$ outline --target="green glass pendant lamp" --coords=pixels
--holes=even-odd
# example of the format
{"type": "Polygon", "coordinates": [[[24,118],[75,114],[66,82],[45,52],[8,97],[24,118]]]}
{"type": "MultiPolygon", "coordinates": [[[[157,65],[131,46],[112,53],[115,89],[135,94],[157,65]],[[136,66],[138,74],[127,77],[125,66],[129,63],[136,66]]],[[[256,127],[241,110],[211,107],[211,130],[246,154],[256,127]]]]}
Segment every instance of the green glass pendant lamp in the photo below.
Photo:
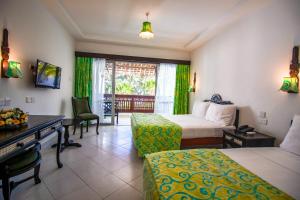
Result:
{"type": "Polygon", "coordinates": [[[144,21],[143,23],[141,32],[139,33],[139,37],[141,37],[143,39],[151,39],[155,36],[154,35],[152,31],[151,21],[150,23],[148,20],[149,12],[146,13],[147,21],[144,21]]]}

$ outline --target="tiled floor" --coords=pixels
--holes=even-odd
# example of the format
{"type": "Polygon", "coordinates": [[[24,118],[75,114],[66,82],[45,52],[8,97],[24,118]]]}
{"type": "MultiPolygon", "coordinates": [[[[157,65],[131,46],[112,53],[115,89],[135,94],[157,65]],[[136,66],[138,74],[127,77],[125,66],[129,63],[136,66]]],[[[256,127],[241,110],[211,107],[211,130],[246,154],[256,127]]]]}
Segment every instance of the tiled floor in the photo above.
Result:
{"type": "MultiPolygon", "coordinates": [[[[94,128],[90,128],[89,133],[84,134],[83,139],[76,139],[82,144],[82,148],[70,148],[65,150],[61,155],[61,159],[64,164],[63,169],[58,169],[55,160],[55,151],[47,149],[42,154],[43,160],[41,166],[41,174],[42,183],[37,185],[33,185],[33,181],[29,181],[16,188],[12,193],[12,199],[23,200],[51,200],[55,199],[62,200],[94,200],[99,199],[116,200],[125,199],[131,200],[142,199],[142,184],[143,180],[142,173],[143,162],[141,158],[138,158],[136,151],[132,144],[130,126],[106,126],[100,128],[100,134],[97,136],[94,128]]],[[[79,134],[77,133],[74,138],[78,138],[79,134]]]]}

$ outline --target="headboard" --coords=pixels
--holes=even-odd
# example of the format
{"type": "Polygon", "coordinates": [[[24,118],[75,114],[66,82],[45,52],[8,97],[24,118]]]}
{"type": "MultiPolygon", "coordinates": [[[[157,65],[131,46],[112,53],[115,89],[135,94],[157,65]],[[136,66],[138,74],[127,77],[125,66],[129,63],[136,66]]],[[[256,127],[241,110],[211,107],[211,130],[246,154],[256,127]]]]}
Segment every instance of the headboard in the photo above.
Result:
{"type": "MultiPolygon", "coordinates": [[[[213,94],[211,98],[208,100],[204,100],[204,102],[212,102],[217,104],[226,105],[234,104],[230,101],[223,101],[223,100],[220,94],[213,94]]],[[[239,112],[240,112],[238,108],[236,109],[236,113],[234,125],[237,128],[239,125],[239,112]]]]}

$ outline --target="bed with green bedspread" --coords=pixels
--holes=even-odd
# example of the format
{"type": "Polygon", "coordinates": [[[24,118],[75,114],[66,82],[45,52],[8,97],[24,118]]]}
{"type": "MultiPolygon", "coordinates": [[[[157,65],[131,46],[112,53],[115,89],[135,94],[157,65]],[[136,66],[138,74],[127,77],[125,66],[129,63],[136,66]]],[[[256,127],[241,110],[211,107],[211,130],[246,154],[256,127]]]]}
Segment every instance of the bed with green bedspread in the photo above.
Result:
{"type": "Polygon", "coordinates": [[[262,199],[266,200],[293,199],[291,197],[249,171],[231,159],[220,151],[215,149],[194,149],[192,150],[180,150],[160,152],[151,154],[145,156],[144,167],[144,197],[148,200],[186,199],[188,200],[205,199],[262,199]]]}
{"type": "Polygon", "coordinates": [[[139,156],[144,157],[145,154],[169,150],[176,150],[180,149],[181,140],[182,134],[182,128],[178,125],[161,116],[162,115],[155,114],[133,113],[131,117],[131,125],[133,137],[133,141],[136,148],[139,156]]]}

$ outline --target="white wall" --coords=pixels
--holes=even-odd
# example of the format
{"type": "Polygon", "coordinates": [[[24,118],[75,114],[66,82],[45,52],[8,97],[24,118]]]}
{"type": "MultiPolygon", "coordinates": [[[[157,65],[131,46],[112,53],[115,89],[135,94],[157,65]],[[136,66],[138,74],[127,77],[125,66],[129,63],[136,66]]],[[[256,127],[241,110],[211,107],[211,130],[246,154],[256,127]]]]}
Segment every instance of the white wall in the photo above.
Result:
{"type": "Polygon", "coordinates": [[[78,41],[77,43],[76,41],[75,47],[76,51],[91,52],[95,53],[112,54],[121,55],[134,56],[145,57],[160,58],[169,59],[186,60],[190,60],[190,53],[187,51],[185,51],[169,49],[153,48],[149,47],[150,48],[134,46],[122,45],[118,45],[101,43],[89,42],[82,42],[78,41]]]}
{"type": "Polygon", "coordinates": [[[241,124],[250,124],[255,126],[260,130],[277,137],[279,143],[282,140],[287,131],[294,113],[300,114],[300,94],[290,94],[279,91],[282,82],[282,78],[289,75],[289,66],[292,56],[292,48],[296,45],[300,45],[300,0],[273,0],[265,7],[248,16],[244,17],[198,49],[192,52],[191,58],[192,62],[192,72],[197,71],[197,92],[191,96],[192,102],[196,99],[203,99],[208,98],[214,93],[219,93],[223,96],[224,100],[230,100],[241,107],[241,124]],[[267,111],[268,125],[260,125],[257,120],[258,111],[267,111]]]}
{"type": "Polygon", "coordinates": [[[38,0],[28,0],[24,1],[16,0],[1,0],[0,9],[0,23],[1,31],[0,36],[2,42],[2,28],[5,20],[9,33],[10,59],[21,62],[21,67],[24,74],[24,79],[10,79],[0,78],[0,97],[8,97],[12,99],[12,107],[17,106],[32,114],[64,114],[71,117],[71,103],[73,76],[74,48],[74,43],[72,38],[38,0]],[[40,59],[58,66],[62,67],[62,73],[61,90],[35,88],[33,82],[32,74],[29,66],[36,63],[36,59],[40,59]],[[35,97],[35,102],[31,104],[25,103],[25,96],[35,97]]]}

